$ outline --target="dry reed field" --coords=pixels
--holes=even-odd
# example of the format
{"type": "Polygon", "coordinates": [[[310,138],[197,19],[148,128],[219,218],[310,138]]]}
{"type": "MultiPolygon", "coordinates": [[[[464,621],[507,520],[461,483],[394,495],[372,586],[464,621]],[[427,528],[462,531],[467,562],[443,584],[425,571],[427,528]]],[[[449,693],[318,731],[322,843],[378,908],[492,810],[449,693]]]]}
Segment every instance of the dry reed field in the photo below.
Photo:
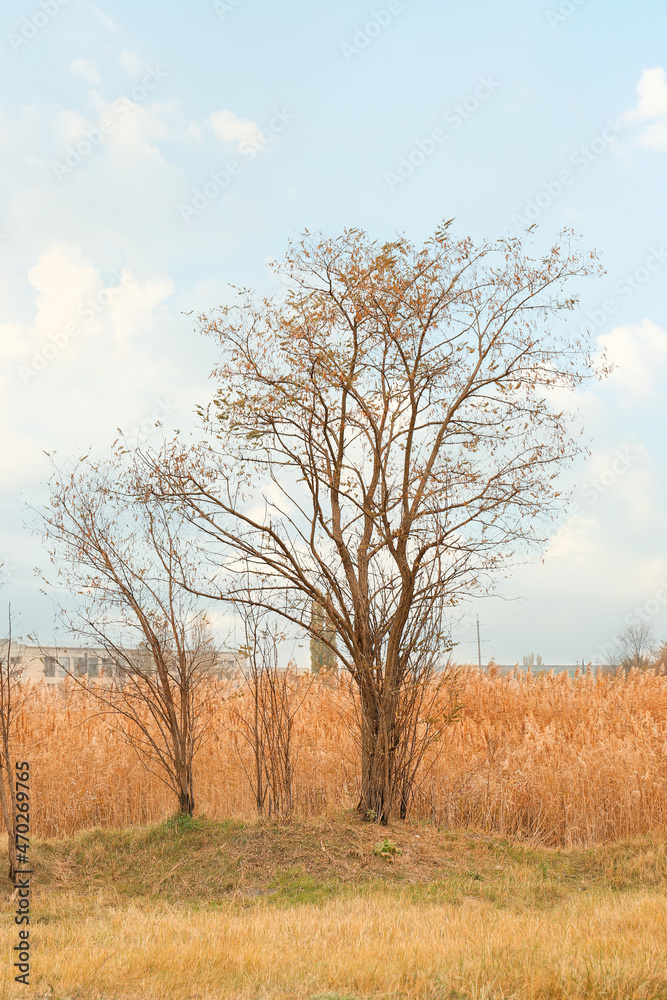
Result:
{"type": "MultiPolygon", "coordinates": [[[[654,673],[632,673],[625,677],[549,675],[488,676],[471,669],[461,673],[455,696],[463,707],[461,715],[424,760],[410,816],[448,827],[506,835],[554,846],[583,845],[664,830],[667,825],[667,677],[654,673]]],[[[94,697],[69,683],[60,689],[36,685],[17,722],[17,752],[31,760],[34,835],[43,838],[65,837],[87,827],[120,827],[158,821],[175,812],[172,793],[147,771],[102,715],[94,697]]],[[[354,807],[358,791],[355,709],[346,682],[299,677],[293,680],[303,701],[294,719],[294,816],[303,818],[354,807]]],[[[215,731],[196,759],[196,812],[214,818],[255,818],[255,807],[247,770],[252,767],[248,748],[239,734],[235,713],[250,710],[248,692],[227,682],[214,682],[216,689],[215,731]]]]}

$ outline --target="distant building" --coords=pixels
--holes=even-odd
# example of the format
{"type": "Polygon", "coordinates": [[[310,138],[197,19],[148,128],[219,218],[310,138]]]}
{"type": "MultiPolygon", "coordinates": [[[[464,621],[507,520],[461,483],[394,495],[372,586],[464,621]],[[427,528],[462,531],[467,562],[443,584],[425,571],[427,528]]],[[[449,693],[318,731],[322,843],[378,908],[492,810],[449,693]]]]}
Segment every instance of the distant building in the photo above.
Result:
{"type": "MultiPolygon", "coordinates": [[[[23,682],[44,680],[47,685],[62,683],[69,675],[93,680],[108,681],[118,672],[105,649],[90,647],[61,647],[29,645],[12,641],[11,664],[16,679],[23,682]]],[[[212,655],[209,667],[211,675],[220,679],[233,676],[239,670],[244,671],[246,660],[234,652],[219,652],[212,655]]],[[[129,658],[141,669],[151,672],[152,655],[145,647],[126,651],[129,658]]],[[[5,663],[8,647],[8,640],[0,640],[0,663],[5,663]]]]}

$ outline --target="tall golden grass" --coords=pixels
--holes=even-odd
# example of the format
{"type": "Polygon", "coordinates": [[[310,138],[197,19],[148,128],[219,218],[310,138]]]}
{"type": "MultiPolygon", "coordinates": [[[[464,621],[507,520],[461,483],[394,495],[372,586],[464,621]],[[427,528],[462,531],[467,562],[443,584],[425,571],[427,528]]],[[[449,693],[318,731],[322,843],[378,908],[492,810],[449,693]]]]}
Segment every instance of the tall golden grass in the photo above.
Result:
{"type": "MultiPolygon", "coordinates": [[[[123,901],[105,905],[93,898],[75,906],[59,897],[57,912],[40,924],[32,976],[44,989],[32,996],[114,997],[118,1000],[219,1000],[220,996],[235,1000],[304,1000],[351,997],[427,1000],[453,996],[491,1000],[520,997],[547,1000],[654,1000],[665,997],[665,951],[667,947],[667,901],[664,896],[644,891],[629,894],[585,893],[548,907],[497,907],[487,901],[468,898],[454,904],[412,902],[399,892],[374,892],[324,901],[319,907],[303,904],[284,909],[265,905],[189,909],[154,900],[149,906],[123,901]]],[[[2,997],[25,999],[25,987],[13,982],[8,961],[0,969],[2,997]]],[[[8,955],[16,939],[10,912],[0,925],[0,945],[8,955]]]]}
{"type": "MultiPolygon", "coordinates": [[[[667,678],[660,673],[633,673],[618,677],[516,674],[505,677],[489,676],[468,668],[459,677],[457,697],[463,706],[461,716],[430,751],[420,770],[410,818],[531,840],[546,845],[583,845],[667,829],[667,678]]],[[[16,753],[31,761],[32,833],[43,838],[62,837],[93,826],[118,827],[158,821],[175,812],[174,794],[144,767],[102,716],[93,695],[68,682],[61,689],[36,684],[17,721],[16,753]]],[[[358,794],[358,761],[354,705],[347,683],[300,677],[294,681],[305,689],[295,726],[294,815],[298,818],[354,807],[358,794]]],[[[254,800],[248,778],[249,754],[234,725],[234,708],[242,707],[248,694],[244,687],[216,681],[215,733],[196,758],[195,791],[198,812],[213,818],[255,818],[254,800]]]]}

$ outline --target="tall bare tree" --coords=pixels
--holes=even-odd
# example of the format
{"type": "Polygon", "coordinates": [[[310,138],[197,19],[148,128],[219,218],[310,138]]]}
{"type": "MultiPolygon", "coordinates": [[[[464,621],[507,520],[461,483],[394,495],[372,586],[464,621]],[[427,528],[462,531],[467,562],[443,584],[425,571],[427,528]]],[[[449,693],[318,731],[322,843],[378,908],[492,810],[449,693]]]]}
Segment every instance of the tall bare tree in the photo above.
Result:
{"type": "Polygon", "coordinates": [[[401,703],[446,653],[448,617],[461,595],[481,590],[520,545],[541,540],[540,523],[559,507],[556,473],[583,448],[562,408],[563,396],[596,372],[585,342],[567,326],[564,315],[576,305],[568,284],[599,269],[594,255],[574,250],[569,232],[540,259],[530,259],[519,236],[476,245],[469,239],[455,240],[446,222],[422,248],[402,238],[380,245],[356,228],[332,239],[305,234],[275,267],[287,288],[285,297],[258,300],[242,289],[237,303],[200,317],[200,328],[219,341],[218,392],[205,414],[215,437],[194,449],[177,441],[142,459],[153,498],[174,505],[206,541],[209,559],[217,560],[221,575],[196,584],[202,594],[273,611],[315,638],[335,647],[310,620],[314,601],[334,626],[338,658],[357,684],[361,708],[361,815],[386,823],[396,803],[396,751],[409,736],[401,703]],[[247,564],[255,576],[249,594],[244,583],[247,564]]]}
{"type": "MultiPolygon", "coordinates": [[[[178,518],[157,507],[147,505],[121,447],[117,447],[108,462],[81,461],[73,471],[56,470],[50,482],[50,502],[40,515],[40,524],[62,588],[75,597],[75,604],[62,607],[61,616],[68,630],[93,646],[103,648],[111,665],[111,676],[87,687],[108,712],[108,719],[136,751],[145,766],[174,792],[180,812],[191,815],[195,807],[193,764],[197,752],[211,732],[214,696],[209,681],[216,656],[206,618],[193,595],[178,582],[195,571],[196,551],[183,545],[178,518]]],[[[68,670],[76,682],[85,686],[87,680],[68,670]]]]}

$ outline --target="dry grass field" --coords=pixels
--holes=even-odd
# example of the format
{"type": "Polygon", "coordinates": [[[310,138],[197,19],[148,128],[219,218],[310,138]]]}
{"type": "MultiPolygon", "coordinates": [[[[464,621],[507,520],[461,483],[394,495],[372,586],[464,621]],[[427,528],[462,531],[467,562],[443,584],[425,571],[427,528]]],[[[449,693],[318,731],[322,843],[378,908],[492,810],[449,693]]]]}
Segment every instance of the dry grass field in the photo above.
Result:
{"type": "MultiPolygon", "coordinates": [[[[667,843],[652,837],[582,849],[534,848],[503,838],[439,831],[430,823],[395,823],[383,832],[349,814],[282,824],[179,820],[125,831],[94,831],[35,845],[31,988],[13,984],[7,961],[0,968],[0,996],[14,1000],[288,1000],[662,1000],[667,997],[667,843]]],[[[6,895],[0,904],[0,946],[7,955],[13,942],[12,907],[6,895]]]]}
{"type": "MultiPolygon", "coordinates": [[[[429,820],[438,826],[509,836],[545,846],[587,845],[667,830],[667,676],[638,672],[625,677],[548,675],[492,677],[464,670],[455,693],[464,711],[425,760],[411,814],[413,820],[429,820]]],[[[174,812],[174,800],[168,789],[146,771],[116,733],[110,729],[93,698],[74,686],[58,690],[36,685],[18,722],[17,752],[31,760],[33,830],[44,838],[64,837],[92,827],[116,828],[159,822],[174,812]]],[[[304,701],[295,718],[294,818],[326,816],[355,805],[358,789],[354,709],[346,684],[298,679],[304,701]]],[[[255,807],[245,769],[251,763],[234,721],[234,711],[249,709],[247,693],[219,681],[214,736],[196,759],[196,813],[214,819],[254,819],[255,807]]]]}

